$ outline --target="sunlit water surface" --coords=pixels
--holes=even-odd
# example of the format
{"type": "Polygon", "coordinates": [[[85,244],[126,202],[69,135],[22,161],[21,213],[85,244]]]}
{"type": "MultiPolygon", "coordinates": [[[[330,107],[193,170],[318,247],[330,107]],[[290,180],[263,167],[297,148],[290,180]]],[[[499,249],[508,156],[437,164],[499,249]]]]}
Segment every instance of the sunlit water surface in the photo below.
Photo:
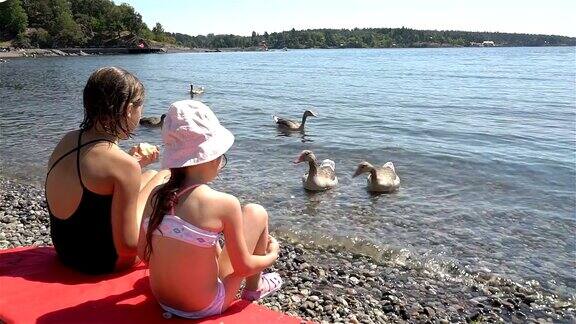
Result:
{"type": "MultiPolygon", "coordinates": [[[[575,200],[576,166],[575,48],[509,48],[350,50],[314,50],[279,52],[185,54],[18,59],[0,65],[1,174],[37,182],[42,181],[48,155],[64,132],[76,128],[82,117],[81,91],[90,73],[98,67],[110,65],[123,67],[135,73],[146,85],[145,115],[160,115],[172,101],[187,99],[189,82],[206,87],[206,93],[198,99],[208,104],[237,138],[226,169],[214,186],[239,196],[243,202],[258,202],[270,210],[272,227],[279,233],[308,242],[335,244],[380,258],[409,259],[441,271],[490,271],[519,282],[537,280],[545,290],[567,297],[575,295],[575,200]],[[320,159],[334,159],[341,185],[327,193],[309,194],[303,190],[300,179],[307,167],[291,163],[302,149],[312,149],[320,159]],[[380,165],[392,160],[403,183],[398,193],[373,197],[365,191],[365,179],[351,177],[357,164],[364,159],[380,165]],[[275,130],[272,114],[299,119],[304,110],[313,107],[320,117],[310,118],[306,133],[287,136],[275,130]]],[[[160,144],[159,129],[139,129],[133,141],[160,144]]]]}

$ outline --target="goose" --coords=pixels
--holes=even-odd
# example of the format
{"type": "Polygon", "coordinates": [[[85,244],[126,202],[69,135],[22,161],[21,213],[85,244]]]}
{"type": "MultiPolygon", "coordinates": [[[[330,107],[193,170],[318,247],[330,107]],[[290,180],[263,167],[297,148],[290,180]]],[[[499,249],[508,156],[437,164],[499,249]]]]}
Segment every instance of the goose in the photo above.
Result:
{"type": "Polygon", "coordinates": [[[161,127],[166,116],[166,114],[162,114],[161,117],[144,117],[140,119],[139,124],[144,126],[153,127],[161,127]]]}
{"type": "Polygon", "coordinates": [[[203,94],[204,92],[204,87],[200,86],[195,88],[193,84],[190,84],[190,93],[192,96],[197,95],[203,94]]]}
{"type": "Polygon", "coordinates": [[[306,121],[307,117],[312,116],[317,118],[317,114],[310,110],[306,110],[303,115],[301,123],[300,123],[287,119],[276,116],[273,116],[274,121],[280,129],[284,130],[297,131],[303,131],[306,121]]]}
{"type": "Polygon", "coordinates": [[[381,167],[375,167],[371,164],[365,161],[364,161],[359,164],[357,169],[353,176],[356,177],[364,173],[370,173],[367,179],[368,192],[390,193],[396,191],[400,186],[400,179],[396,173],[392,162],[387,162],[381,167]]]}
{"type": "Polygon", "coordinates": [[[303,162],[308,162],[309,166],[309,172],[305,174],[302,178],[304,188],[311,191],[322,191],[330,189],[334,187],[339,183],[335,171],[335,162],[328,159],[323,160],[319,167],[316,163],[316,158],[313,152],[309,150],[304,150],[294,162],[296,164],[303,162]]]}

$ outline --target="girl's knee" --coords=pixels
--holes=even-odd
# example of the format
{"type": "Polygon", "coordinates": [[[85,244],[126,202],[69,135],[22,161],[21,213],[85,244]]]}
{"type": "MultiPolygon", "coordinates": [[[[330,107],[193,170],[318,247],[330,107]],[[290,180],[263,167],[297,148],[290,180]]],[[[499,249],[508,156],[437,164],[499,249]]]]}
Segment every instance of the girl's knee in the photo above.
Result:
{"type": "Polygon", "coordinates": [[[170,178],[171,172],[170,174],[170,170],[162,169],[164,170],[156,171],[156,173],[152,180],[156,184],[163,184],[167,182],[170,178]]]}
{"type": "Polygon", "coordinates": [[[141,179],[140,190],[141,190],[156,176],[158,172],[154,170],[145,170],[141,175],[141,179]]]}
{"type": "Polygon", "coordinates": [[[153,170],[147,170],[142,173],[142,179],[146,179],[149,180],[155,176],[158,172],[159,171],[153,170]]]}
{"type": "Polygon", "coordinates": [[[146,175],[154,175],[158,173],[158,171],[156,170],[150,169],[145,171],[141,174],[146,175]]]}
{"type": "Polygon", "coordinates": [[[258,204],[251,203],[246,205],[243,208],[243,212],[245,216],[246,217],[250,217],[255,219],[259,221],[267,222],[268,220],[268,214],[264,207],[258,204]]]}

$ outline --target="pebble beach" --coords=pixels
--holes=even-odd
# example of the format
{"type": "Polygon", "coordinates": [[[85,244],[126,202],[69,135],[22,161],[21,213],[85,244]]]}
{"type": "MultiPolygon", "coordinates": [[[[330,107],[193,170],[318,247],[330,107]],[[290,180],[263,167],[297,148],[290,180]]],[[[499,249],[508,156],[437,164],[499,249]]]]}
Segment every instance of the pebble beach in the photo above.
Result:
{"type": "MultiPolygon", "coordinates": [[[[323,323],[390,323],[418,322],[439,323],[484,322],[573,323],[576,319],[576,303],[572,300],[562,300],[555,296],[543,293],[537,286],[523,285],[486,273],[480,273],[457,276],[430,271],[392,262],[377,262],[366,256],[355,254],[333,247],[323,247],[307,246],[279,236],[281,247],[280,257],[273,269],[281,274],[285,283],[281,291],[259,302],[266,307],[308,320],[323,323]]],[[[16,180],[0,178],[0,248],[5,249],[20,246],[51,246],[48,216],[42,188],[16,180]]]]}

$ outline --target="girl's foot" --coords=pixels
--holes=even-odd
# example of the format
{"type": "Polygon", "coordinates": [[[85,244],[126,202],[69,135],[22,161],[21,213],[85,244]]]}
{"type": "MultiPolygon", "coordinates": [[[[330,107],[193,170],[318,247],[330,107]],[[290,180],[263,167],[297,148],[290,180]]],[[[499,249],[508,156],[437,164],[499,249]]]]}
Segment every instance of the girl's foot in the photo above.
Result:
{"type": "Polygon", "coordinates": [[[242,293],[241,298],[245,300],[252,301],[260,299],[265,297],[279,290],[282,286],[283,282],[281,278],[277,272],[262,274],[259,283],[259,287],[256,291],[244,289],[242,293]]]}

